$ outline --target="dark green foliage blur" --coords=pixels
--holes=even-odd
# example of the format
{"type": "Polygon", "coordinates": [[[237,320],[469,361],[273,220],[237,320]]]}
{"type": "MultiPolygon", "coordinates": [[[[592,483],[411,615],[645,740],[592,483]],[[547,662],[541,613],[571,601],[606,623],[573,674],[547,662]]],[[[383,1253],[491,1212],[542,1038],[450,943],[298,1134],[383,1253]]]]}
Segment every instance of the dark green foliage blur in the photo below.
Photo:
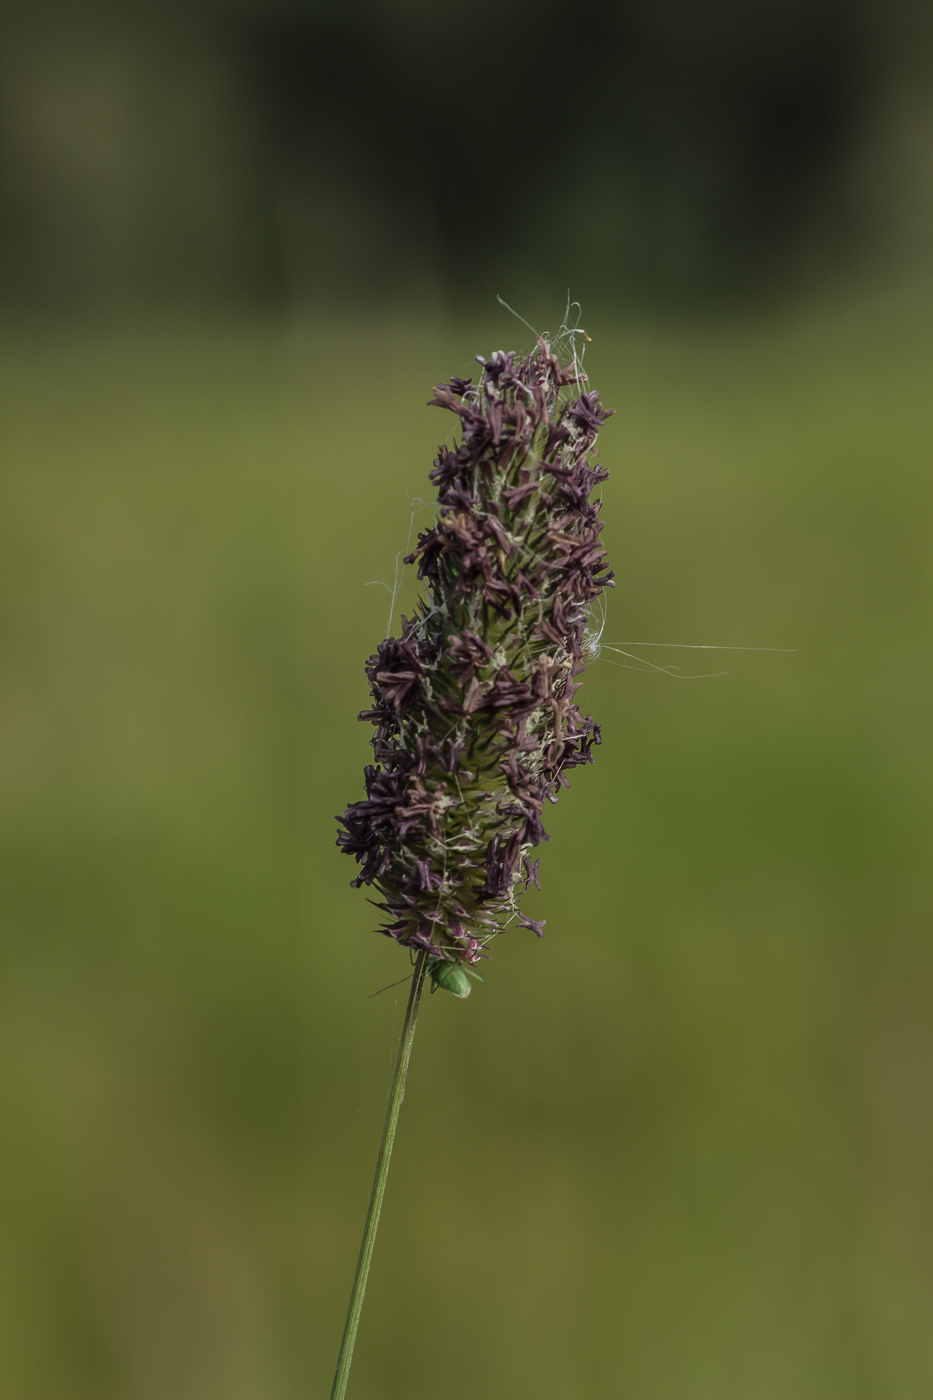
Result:
{"type": "Polygon", "coordinates": [[[333,316],[399,307],[469,319],[495,293],[536,306],[569,287],[588,304],[706,315],[770,305],[863,268],[912,263],[933,233],[929,188],[933,122],[933,10],[911,0],[594,0],[578,10],[554,0],[502,0],[461,7],[414,0],[131,0],[0,0],[0,312],[20,318],[126,317],[143,310],[327,308],[333,316]]]}
{"type": "MultiPolygon", "coordinates": [[[[531,916],[548,918],[545,939],[509,932],[468,1002],[438,994],[425,1003],[350,1391],[356,1400],[915,1400],[933,1387],[931,900],[930,703],[930,292],[798,313],[755,330],[625,331],[594,307],[587,366],[615,416],[604,430],[606,540],[619,575],[603,640],[794,647],[794,654],[633,650],[644,659],[729,675],[696,681],[624,669],[610,650],[588,670],[583,701],[604,723],[605,743],[553,812],[531,916]]],[[[443,422],[424,406],[432,383],[526,333],[506,315],[455,333],[409,319],[297,329],[255,321],[188,330],[8,334],[2,353],[3,491],[2,961],[0,977],[0,1393],[16,1400],[288,1400],[328,1394],[406,989],[366,996],[408,971],[336,850],[333,814],[359,795],[366,748],[364,659],[386,630],[389,582],[443,422]]]]}

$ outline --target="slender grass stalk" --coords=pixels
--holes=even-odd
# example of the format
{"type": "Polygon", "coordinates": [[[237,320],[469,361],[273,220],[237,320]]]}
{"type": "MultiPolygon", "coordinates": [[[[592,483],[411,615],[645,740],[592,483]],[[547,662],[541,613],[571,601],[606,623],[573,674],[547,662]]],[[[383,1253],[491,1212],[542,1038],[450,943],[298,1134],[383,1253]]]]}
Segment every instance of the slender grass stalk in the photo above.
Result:
{"type": "Polygon", "coordinates": [[[426,591],[411,619],[402,618],[402,636],[385,638],[366,666],[373,704],[358,717],[372,724],[375,762],[365,767],[366,797],[347,806],[337,844],[362,866],[352,885],[375,887],[385,920],[381,932],[418,955],[331,1399],[344,1400],[425,977],[458,999],[467,998],[488,944],[509,925],[542,934],[545,921],[523,916],[517,897],[538,880],[539,861],[530,854],[547,836],[541,820],[546,803],[555,803],[571,768],[592,762],[601,727],[573,700],[592,644],[594,611],[613,580],[599,538],[601,501],[589,498],[609,474],[599,463],[595,438],[608,415],[595,391],[580,392],[585,377],[574,346],[583,329],[564,325],[558,340],[572,354],[565,364],[543,336],[526,356],[498,351],[484,360],[478,383],[455,376],[437,387],[431,405],[451,410],[460,421],[460,442],[441,446],[431,476],[438,489],[438,515],[405,562],[416,563],[426,591]]]}
{"type": "Polygon", "coordinates": [[[376,1238],[400,1110],[403,1099],[413,1039],[429,955],[425,949],[417,957],[392,1080],[386,1116],[364,1228],[330,1400],[343,1400],[346,1391],[362,1306],[376,1238]]]}

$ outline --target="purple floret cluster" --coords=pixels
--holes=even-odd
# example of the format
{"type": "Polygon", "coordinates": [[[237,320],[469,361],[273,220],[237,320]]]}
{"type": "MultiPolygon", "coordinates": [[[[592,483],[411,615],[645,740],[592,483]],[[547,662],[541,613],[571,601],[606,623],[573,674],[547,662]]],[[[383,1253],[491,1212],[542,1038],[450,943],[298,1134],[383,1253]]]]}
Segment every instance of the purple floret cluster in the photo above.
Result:
{"type": "Polygon", "coordinates": [[[359,716],[374,725],[375,762],[365,769],[366,798],[347,807],[337,844],[363,867],[353,884],[375,886],[386,918],[381,931],[404,946],[465,964],[478,962],[491,939],[513,920],[540,935],[543,922],[522,917],[517,898],[539,874],[532,850],[547,838],[542,821],[544,804],[556,801],[569,769],[592,760],[601,727],[574,703],[584,659],[584,635],[594,602],[613,581],[600,542],[599,502],[590,496],[609,473],[597,463],[596,434],[608,415],[595,392],[579,393],[583,376],[575,362],[563,365],[544,339],[527,355],[498,352],[483,360],[478,383],[456,377],[438,387],[431,402],[459,418],[459,441],[440,449],[430,477],[437,487],[438,516],[405,563],[416,563],[427,594],[411,619],[402,618],[402,636],[385,640],[366,665],[373,705],[359,716]]]}

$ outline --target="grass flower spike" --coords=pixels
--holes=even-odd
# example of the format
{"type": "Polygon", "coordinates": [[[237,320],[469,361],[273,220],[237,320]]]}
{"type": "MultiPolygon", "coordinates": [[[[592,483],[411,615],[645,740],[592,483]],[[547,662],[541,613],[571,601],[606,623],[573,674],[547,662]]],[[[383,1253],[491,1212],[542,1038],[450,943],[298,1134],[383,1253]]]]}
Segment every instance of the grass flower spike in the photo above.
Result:
{"type": "Polygon", "coordinates": [[[584,660],[584,633],[593,603],[612,581],[599,540],[599,503],[590,495],[607,476],[594,445],[600,425],[609,416],[595,392],[576,393],[583,376],[574,362],[563,366],[543,338],[528,357],[498,351],[484,361],[478,383],[456,378],[438,386],[431,403],[457,415],[460,441],[439,451],[431,476],[438,489],[438,519],[405,562],[416,563],[428,594],[411,620],[402,619],[402,635],[384,641],[366,666],[374,704],[359,717],[374,724],[375,763],[365,769],[366,798],[347,807],[338,844],[363,865],[354,885],[375,885],[386,915],[382,931],[406,947],[426,951],[432,959],[470,966],[485,956],[490,941],[512,920],[540,934],[542,923],[521,916],[517,897],[538,875],[531,851],[547,837],[541,820],[545,803],[555,801],[570,768],[590,761],[601,728],[573,702],[584,660]]]}
{"type": "Polygon", "coordinates": [[[331,1397],[344,1398],[384,1193],[424,981],[464,998],[492,940],[512,922],[541,934],[543,922],[522,916],[518,898],[539,875],[533,851],[547,837],[542,822],[546,802],[555,802],[571,768],[591,761],[601,728],[575,704],[591,610],[613,578],[605,566],[594,490],[609,474],[597,463],[596,436],[608,415],[595,392],[579,392],[584,377],[575,358],[564,365],[544,338],[528,356],[498,352],[483,360],[478,383],[456,377],[438,387],[431,402],[459,419],[459,440],[440,448],[431,476],[438,493],[438,518],[405,562],[416,563],[427,594],[410,620],[402,619],[401,637],[384,640],[367,665],[373,705],[359,716],[374,725],[375,762],[365,769],[366,797],[345,809],[338,845],[361,864],[353,885],[375,887],[384,916],[382,932],[415,954],[415,965],[366,1221],[331,1397]]]}

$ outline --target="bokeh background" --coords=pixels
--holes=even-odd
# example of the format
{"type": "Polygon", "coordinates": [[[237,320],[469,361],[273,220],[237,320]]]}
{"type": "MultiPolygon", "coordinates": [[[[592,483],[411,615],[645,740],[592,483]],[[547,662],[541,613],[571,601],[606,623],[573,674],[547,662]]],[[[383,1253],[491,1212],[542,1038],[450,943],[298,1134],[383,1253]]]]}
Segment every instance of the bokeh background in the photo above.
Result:
{"type": "Polygon", "coordinates": [[[398,553],[429,513],[426,473],[446,423],[425,405],[432,383],[530,335],[494,298],[554,332],[570,292],[582,301],[592,382],[618,411],[604,431],[606,541],[618,574],[604,641],[789,648],[789,653],[629,650],[684,677],[628,668],[609,650],[588,671],[584,704],[604,722],[605,744],[554,812],[532,915],[548,919],[545,940],[510,932],[470,1001],[426,1001],[351,1385],[353,1400],[914,1400],[933,1392],[933,948],[930,941],[933,256],[933,50],[929,9],[909,0],[610,0],[434,7],[421,0],[191,0],[35,3],[0,8],[0,393],[3,419],[0,1074],[0,1394],[7,1400],[287,1400],[328,1395],[406,990],[367,995],[406,972],[334,846],[334,814],[362,793],[364,660],[385,632],[398,553]]]}

